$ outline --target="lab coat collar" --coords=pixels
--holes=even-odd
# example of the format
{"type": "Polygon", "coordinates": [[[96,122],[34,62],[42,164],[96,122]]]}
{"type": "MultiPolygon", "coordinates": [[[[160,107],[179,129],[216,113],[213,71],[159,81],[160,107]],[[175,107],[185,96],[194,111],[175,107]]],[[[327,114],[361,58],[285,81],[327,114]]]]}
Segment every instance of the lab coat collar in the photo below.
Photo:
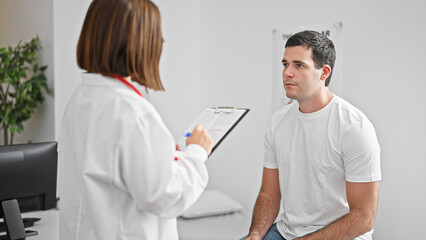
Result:
{"type": "Polygon", "coordinates": [[[82,76],[83,84],[87,85],[98,86],[125,86],[125,85],[114,78],[112,77],[106,76],[96,73],[83,73],[82,76]]]}

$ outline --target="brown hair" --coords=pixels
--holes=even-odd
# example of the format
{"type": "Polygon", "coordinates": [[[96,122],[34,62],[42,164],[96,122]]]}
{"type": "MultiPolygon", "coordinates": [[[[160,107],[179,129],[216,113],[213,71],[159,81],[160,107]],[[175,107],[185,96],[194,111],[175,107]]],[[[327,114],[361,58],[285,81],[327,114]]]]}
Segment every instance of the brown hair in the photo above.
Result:
{"type": "Polygon", "coordinates": [[[160,13],[156,5],[148,0],[93,0],[86,15],[78,43],[77,50],[77,60],[79,67],[93,73],[99,73],[107,76],[116,75],[125,77],[131,76],[132,80],[136,81],[146,87],[156,90],[164,90],[159,75],[159,62],[162,50],[162,45],[163,41],[161,27],[161,18],[160,13]]]}

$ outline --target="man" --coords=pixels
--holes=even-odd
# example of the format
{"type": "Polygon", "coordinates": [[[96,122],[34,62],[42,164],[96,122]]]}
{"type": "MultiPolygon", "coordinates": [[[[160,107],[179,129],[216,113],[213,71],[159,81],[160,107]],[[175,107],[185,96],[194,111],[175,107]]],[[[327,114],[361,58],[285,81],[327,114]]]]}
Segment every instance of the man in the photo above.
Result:
{"type": "Polygon", "coordinates": [[[335,61],[335,51],[333,43],[323,34],[312,31],[305,31],[293,35],[286,43],[283,61],[283,82],[287,97],[296,100],[274,114],[265,135],[265,155],[262,184],[255,206],[248,239],[301,239],[305,240],[318,239],[354,239],[358,240],[372,239],[372,229],[377,209],[379,181],[381,180],[380,163],[380,149],[373,126],[363,113],[341,98],[333,94],[328,88],[335,61]],[[277,222],[273,224],[282,203],[282,210],[277,222]]]}

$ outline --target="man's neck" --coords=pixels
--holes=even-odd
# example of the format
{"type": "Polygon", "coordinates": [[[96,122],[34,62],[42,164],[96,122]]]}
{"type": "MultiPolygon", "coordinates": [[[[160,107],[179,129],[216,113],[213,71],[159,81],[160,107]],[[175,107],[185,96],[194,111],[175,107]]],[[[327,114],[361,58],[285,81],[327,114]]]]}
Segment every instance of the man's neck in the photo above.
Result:
{"type": "Polygon", "coordinates": [[[299,111],[303,113],[310,113],[318,111],[327,106],[330,101],[332,100],[333,96],[333,95],[329,90],[327,86],[323,91],[320,92],[315,96],[309,99],[301,101],[297,101],[299,102],[299,111]]]}

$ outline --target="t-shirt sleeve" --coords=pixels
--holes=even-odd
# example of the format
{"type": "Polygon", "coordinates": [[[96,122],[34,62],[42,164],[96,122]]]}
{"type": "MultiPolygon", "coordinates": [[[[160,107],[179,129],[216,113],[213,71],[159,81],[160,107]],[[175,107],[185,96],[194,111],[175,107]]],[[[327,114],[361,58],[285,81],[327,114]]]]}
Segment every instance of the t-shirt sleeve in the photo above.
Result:
{"type": "Polygon", "coordinates": [[[265,149],[264,160],[264,167],[266,168],[273,169],[277,169],[278,167],[277,159],[275,155],[274,147],[273,130],[272,131],[273,126],[272,122],[271,122],[266,130],[265,137],[264,145],[265,149]]]}
{"type": "Polygon", "coordinates": [[[342,156],[344,164],[346,181],[353,182],[372,182],[381,180],[380,155],[380,148],[374,128],[370,121],[365,118],[357,122],[352,124],[342,136],[342,156]]]}

